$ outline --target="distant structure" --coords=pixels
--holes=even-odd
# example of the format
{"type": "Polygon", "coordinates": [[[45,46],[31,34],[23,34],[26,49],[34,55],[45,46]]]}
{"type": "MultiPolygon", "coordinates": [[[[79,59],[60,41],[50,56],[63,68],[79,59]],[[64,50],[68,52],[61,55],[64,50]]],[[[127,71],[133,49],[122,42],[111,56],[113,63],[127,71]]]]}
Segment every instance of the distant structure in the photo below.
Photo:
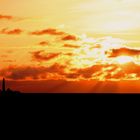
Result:
{"type": "Polygon", "coordinates": [[[1,86],[2,89],[0,91],[0,95],[2,95],[6,96],[4,95],[8,96],[6,95],[10,96],[11,94],[11,96],[16,95],[21,93],[18,91],[14,91],[10,89],[11,88],[6,89],[6,82],[5,78],[3,78],[1,86]]]}
{"type": "Polygon", "coordinates": [[[5,93],[6,91],[6,89],[5,78],[3,78],[2,83],[2,92],[5,93]]]}

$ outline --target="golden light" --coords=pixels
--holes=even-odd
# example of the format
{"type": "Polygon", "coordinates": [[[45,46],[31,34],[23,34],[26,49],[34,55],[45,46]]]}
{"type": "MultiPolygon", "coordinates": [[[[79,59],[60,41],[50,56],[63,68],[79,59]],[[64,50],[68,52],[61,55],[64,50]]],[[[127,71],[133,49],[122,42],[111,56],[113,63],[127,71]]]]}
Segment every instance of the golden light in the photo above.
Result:
{"type": "Polygon", "coordinates": [[[131,20],[131,22],[127,19],[126,21],[122,19],[119,21],[114,21],[106,22],[104,26],[104,30],[108,32],[117,32],[115,31],[119,32],[117,31],[122,31],[130,29],[135,26],[134,25],[134,24],[131,20]]]}
{"type": "Polygon", "coordinates": [[[125,64],[128,63],[133,62],[133,58],[130,56],[121,56],[116,58],[117,63],[121,64],[125,64]]]}

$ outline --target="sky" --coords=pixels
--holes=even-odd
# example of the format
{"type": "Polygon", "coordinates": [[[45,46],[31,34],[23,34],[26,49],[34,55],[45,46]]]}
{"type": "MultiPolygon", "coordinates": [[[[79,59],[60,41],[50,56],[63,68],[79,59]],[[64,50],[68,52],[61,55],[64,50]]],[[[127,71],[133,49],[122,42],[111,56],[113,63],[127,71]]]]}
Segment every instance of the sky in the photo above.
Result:
{"type": "Polygon", "coordinates": [[[0,74],[0,78],[4,77],[10,80],[22,81],[31,80],[35,81],[38,80],[64,80],[68,81],[91,80],[97,80],[102,81],[111,80],[115,81],[120,80],[140,80],[140,75],[139,71],[140,65],[140,2],[139,0],[63,0],[0,0],[0,74]]]}

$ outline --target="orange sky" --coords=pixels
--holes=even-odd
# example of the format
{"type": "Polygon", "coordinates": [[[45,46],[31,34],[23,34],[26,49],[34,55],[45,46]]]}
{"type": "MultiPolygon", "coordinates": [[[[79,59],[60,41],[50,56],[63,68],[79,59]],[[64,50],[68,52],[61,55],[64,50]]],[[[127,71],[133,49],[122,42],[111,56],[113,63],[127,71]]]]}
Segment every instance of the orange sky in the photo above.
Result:
{"type": "Polygon", "coordinates": [[[66,80],[70,81],[89,80],[97,80],[101,81],[110,80],[114,81],[123,80],[140,80],[140,75],[139,71],[140,67],[140,19],[140,0],[70,0],[72,1],[64,0],[23,0],[25,1],[17,0],[0,0],[0,50],[1,48],[0,57],[0,77],[5,77],[10,80],[66,80]]]}

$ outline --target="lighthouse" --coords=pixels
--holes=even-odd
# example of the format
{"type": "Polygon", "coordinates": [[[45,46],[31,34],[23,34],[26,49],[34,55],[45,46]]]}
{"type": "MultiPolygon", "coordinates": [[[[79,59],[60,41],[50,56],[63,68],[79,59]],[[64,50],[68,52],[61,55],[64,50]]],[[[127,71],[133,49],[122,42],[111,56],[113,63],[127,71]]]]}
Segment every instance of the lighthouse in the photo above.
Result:
{"type": "Polygon", "coordinates": [[[5,78],[3,78],[2,83],[2,91],[3,93],[6,92],[6,87],[5,82],[5,78]]]}

